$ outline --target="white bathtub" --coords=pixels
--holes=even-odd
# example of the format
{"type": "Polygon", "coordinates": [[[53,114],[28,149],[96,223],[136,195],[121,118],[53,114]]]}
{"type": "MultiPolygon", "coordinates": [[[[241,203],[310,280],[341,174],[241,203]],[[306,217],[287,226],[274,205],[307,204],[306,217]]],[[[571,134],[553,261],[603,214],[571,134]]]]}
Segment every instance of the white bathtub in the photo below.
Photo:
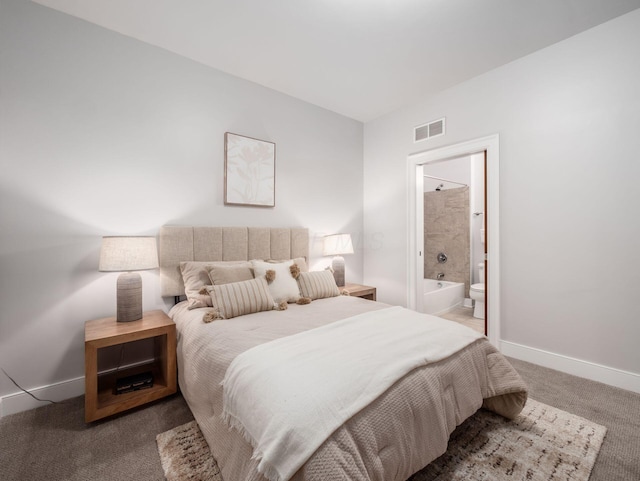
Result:
{"type": "Polygon", "coordinates": [[[462,304],[464,300],[464,283],[460,283],[429,279],[424,279],[423,290],[423,312],[429,314],[437,315],[445,313],[462,304]]]}

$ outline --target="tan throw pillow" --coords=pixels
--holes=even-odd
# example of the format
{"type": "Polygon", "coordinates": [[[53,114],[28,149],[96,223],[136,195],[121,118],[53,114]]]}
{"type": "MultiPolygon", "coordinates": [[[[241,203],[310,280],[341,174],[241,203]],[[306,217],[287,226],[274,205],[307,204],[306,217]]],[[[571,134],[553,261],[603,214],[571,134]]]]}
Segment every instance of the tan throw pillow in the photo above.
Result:
{"type": "Polygon", "coordinates": [[[214,319],[230,319],[239,316],[274,309],[274,300],[270,292],[264,276],[256,279],[219,285],[207,286],[209,292],[213,302],[214,307],[217,311],[214,319]]]}
{"type": "Polygon", "coordinates": [[[252,268],[248,266],[213,266],[208,269],[209,278],[212,285],[219,285],[250,280],[254,278],[252,268]]]}
{"type": "MultiPolygon", "coordinates": [[[[267,276],[267,271],[271,270],[275,272],[275,277],[269,282],[268,286],[272,296],[276,304],[283,302],[291,303],[296,302],[300,299],[300,294],[297,282],[293,277],[291,273],[290,267],[294,264],[293,260],[277,263],[272,263],[263,261],[251,260],[256,278],[267,276]]],[[[273,277],[269,275],[269,280],[273,277]]]]}
{"type": "Polygon", "coordinates": [[[332,272],[328,270],[323,271],[301,272],[297,280],[302,297],[307,297],[313,300],[318,299],[338,296],[340,293],[336,283],[332,272]]]}
{"type": "Polygon", "coordinates": [[[212,306],[211,299],[208,293],[204,287],[211,284],[209,276],[208,269],[217,266],[251,267],[250,261],[185,261],[180,263],[180,268],[185,288],[185,292],[188,302],[188,309],[192,309],[212,306]]]}

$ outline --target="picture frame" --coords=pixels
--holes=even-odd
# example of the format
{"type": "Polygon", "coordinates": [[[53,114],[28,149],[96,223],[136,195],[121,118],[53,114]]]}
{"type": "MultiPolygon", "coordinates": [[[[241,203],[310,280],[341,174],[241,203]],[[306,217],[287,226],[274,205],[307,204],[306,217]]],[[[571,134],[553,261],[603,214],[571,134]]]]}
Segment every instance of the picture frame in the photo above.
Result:
{"type": "Polygon", "coordinates": [[[228,132],[225,132],[225,162],[224,205],[236,205],[266,207],[275,207],[275,143],[228,132]]]}

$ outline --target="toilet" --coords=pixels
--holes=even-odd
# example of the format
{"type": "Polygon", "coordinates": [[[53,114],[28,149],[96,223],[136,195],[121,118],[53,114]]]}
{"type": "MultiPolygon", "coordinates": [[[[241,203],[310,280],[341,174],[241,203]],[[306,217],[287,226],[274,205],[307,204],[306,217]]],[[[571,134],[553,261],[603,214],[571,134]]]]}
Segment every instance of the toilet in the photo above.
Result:
{"type": "MultiPolygon", "coordinates": [[[[481,319],[484,319],[485,315],[485,285],[483,281],[479,283],[473,284],[470,287],[470,296],[474,301],[474,308],[473,317],[481,319]]],[[[478,263],[479,273],[479,279],[484,280],[484,262],[478,263]]]]}

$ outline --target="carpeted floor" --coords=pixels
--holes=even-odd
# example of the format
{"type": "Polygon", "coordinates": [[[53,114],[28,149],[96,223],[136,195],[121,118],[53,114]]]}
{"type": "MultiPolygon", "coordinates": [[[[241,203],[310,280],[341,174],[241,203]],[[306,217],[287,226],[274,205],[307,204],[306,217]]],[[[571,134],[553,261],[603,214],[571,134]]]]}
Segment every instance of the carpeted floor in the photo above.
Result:
{"type": "MultiPolygon", "coordinates": [[[[144,407],[87,426],[84,422],[83,397],[17,414],[0,419],[0,478],[5,481],[32,480],[65,481],[163,481],[164,477],[156,443],[156,435],[193,420],[192,416],[182,397],[176,395],[144,407]]],[[[513,364],[529,385],[531,398],[588,419],[607,428],[607,433],[591,475],[591,481],[636,481],[640,479],[640,395],[512,359],[513,364]]]]}

